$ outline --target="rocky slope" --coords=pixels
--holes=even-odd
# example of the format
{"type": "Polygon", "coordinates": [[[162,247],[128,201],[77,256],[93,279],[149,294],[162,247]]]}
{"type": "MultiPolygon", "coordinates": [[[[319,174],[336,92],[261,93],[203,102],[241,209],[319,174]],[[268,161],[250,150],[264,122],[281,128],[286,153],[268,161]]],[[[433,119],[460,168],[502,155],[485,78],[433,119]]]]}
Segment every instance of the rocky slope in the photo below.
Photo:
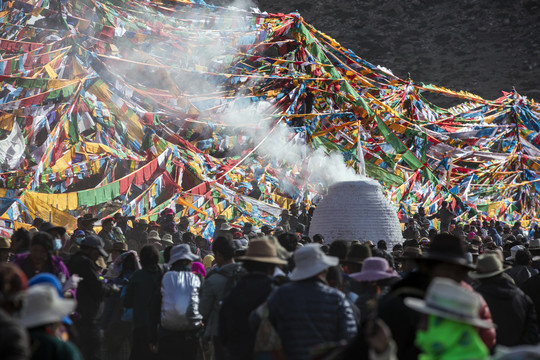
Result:
{"type": "MultiPolygon", "coordinates": [[[[432,83],[456,90],[466,90],[490,99],[498,98],[502,90],[509,91],[514,87],[521,94],[540,100],[540,0],[430,0],[258,0],[258,6],[262,11],[287,13],[298,10],[305,20],[370,62],[387,67],[403,79],[409,76],[416,82],[432,83]]],[[[228,0],[219,0],[223,4],[228,0]]]]}

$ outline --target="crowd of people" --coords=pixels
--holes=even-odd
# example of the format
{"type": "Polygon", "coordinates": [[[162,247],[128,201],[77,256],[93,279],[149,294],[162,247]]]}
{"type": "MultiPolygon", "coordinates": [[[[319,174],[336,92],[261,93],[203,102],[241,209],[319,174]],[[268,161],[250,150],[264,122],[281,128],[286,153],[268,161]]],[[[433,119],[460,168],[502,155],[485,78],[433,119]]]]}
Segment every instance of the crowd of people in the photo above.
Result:
{"type": "Polygon", "coordinates": [[[441,210],[429,218],[421,208],[407,220],[402,239],[381,239],[375,243],[361,240],[325,242],[323,235],[308,236],[311,213],[294,206],[282,212],[281,220],[275,227],[231,224],[221,215],[214,219],[215,231],[211,240],[198,235],[187,217],[177,217],[173,209],[164,210],[157,221],[138,220],[117,215],[99,221],[90,214],[79,217],[76,231],[69,235],[64,227],[36,218],[30,230],[17,229],[10,239],[0,238],[0,359],[116,359],[120,360],[199,359],[233,360],[262,359],[539,359],[540,334],[540,233],[537,224],[523,230],[519,221],[511,225],[495,221],[461,221],[443,204],[441,210]],[[438,219],[439,230],[434,228],[434,219],[438,219]]]}

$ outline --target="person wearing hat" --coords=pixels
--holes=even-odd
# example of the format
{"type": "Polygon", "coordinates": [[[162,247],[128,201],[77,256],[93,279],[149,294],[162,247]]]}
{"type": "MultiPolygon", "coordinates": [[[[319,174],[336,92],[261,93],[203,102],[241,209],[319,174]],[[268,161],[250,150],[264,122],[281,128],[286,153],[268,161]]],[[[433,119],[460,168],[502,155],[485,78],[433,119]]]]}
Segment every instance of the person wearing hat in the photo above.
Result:
{"type": "Polygon", "coordinates": [[[427,218],[430,220],[435,219],[433,218],[438,218],[440,222],[440,230],[439,228],[440,233],[447,232],[449,231],[450,224],[451,220],[457,217],[457,215],[449,209],[447,201],[442,201],[441,206],[438,212],[435,214],[427,218]]]}
{"type": "Polygon", "coordinates": [[[55,254],[59,254],[58,253],[62,248],[64,244],[63,243],[63,239],[66,232],[66,229],[63,227],[54,225],[49,222],[44,222],[40,228],[41,233],[42,232],[47,232],[53,239],[53,246],[55,254]]]}
{"type": "Polygon", "coordinates": [[[98,219],[94,217],[93,216],[92,214],[88,213],[77,219],[77,230],[80,230],[79,229],[84,231],[86,236],[91,235],[96,235],[95,231],[94,230],[94,224],[98,219]]]}
{"type": "Polygon", "coordinates": [[[104,298],[115,293],[119,292],[118,287],[102,282],[100,276],[96,262],[100,258],[107,258],[108,254],[104,249],[102,239],[96,235],[89,235],[81,242],[79,251],[73,255],[68,265],[71,274],[76,274],[82,278],[77,290],[77,308],[80,318],[75,324],[79,337],[79,346],[83,355],[85,360],[97,360],[101,359],[101,345],[99,327],[99,320],[102,314],[104,298]]]}
{"type": "Polygon", "coordinates": [[[116,242],[120,240],[116,237],[114,231],[113,233],[114,223],[114,219],[115,218],[110,217],[103,219],[101,222],[102,226],[102,230],[98,233],[98,236],[103,240],[105,248],[110,248],[116,242]]]}
{"type": "Polygon", "coordinates": [[[229,354],[230,359],[245,360],[252,360],[255,340],[255,332],[250,329],[249,320],[251,312],[264,302],[273,289],[274,285],[272,278],[277,265],[286,265],[287,262],[277,257],[277,252],[274,243],[265,238],[251,241],[245,255],[238,258],[247,272],[230,291],[228,295],[223,299],[219,316],[219,336],[229,354]]]}
{"type": "Polygon", "coordinates": [[[400,276],[404,276],[409,273],[418,269],[417,259],[420,259],[422,256],[422,250],[416,247],[406,247],[401,254],[395,258],[396,262],[400,264],[400,272],[401,270],[400,276]]]}
{"type": "Polygon", "coordinates": [[[30,359],[59,360],[77,360],[81,359],[81,355],[76,347],[72,343],[62,340],[62,334],[63,330],[62,319],[76,308],[76,301],[72,299],[62,299],[54,287],[46,284],[38,284],[28,288],[21,313],[20,319],[22,324],[28,329],[31,341],[31,355],[30,359]]]}
{"type": "Polygon", "coordinates": [[[539,271],[540,271],[540,238],[536,239],[532,239],[530,240],[528,250],[530,251],[532,258],[532,262],[531,267],[539,271]]]}
{"type": "Polygon", "coordinates": [[[151,307],[151,300],[155,290],[155,285],[159,284],[163,271],[162,267],[158,265],[160,255],[155,247],[151,245],[144,245],[140,251],[140,261],[141,269],[135,271],[129,280],[122,298],[124,308],[128,309],[132,309],[133,321],[133,336],[130,360],[150,360],[155,358],[155,354],[151,354],[150,347],[149,329],[150,327],[148,312],[151,307]]]}
{"type": "Polygon", "coordinates": [[[240,264],[235,262],[234,258],[236,249],[233,239],[229,236],[219,236],[212,244],[212,248],[217,266],[216,270],[210,271],[201,287],[200,306],[200,311],[204,318],[205,322],[205,329],[204,336],[213,342],[215,355],[217,360],[227,358],[226,353],[223,348],[222,342],[219,338],[219,315],[220,305],[223,299],[230,291],[238,281],[240,277],[244,274],[244,270],[240,264]]]}
{"type": "Polygon", "coordinates": [[[290,225],[289,221],[290,219],[290,214],[289,210],[285,209],[283,209],[281,213],[281,219],[277,226],[281,227],[284,232],[289,232],[291,228],[290,225]]]}
{"type": "Polygon", "coordinates": [[[30,228],[29,232],[31,237],[35,234],[40,231],[40,228],[44,222],[44,220],[38,217],[36,217],[32,222],[32,228],[30,228]]]}
{"type": "MultiPolygon", "coordinates": [[[[417,359],[419,352],[414,337],[416,326],[419,320],[418,315],[404,304],[404,297],[415,297],[422,299],[431,280],[436,277],[448,278],[460,283],[463,288],[474,293],[472,287],[465,283],[469,271],[475,268],[467,261],[464,240],[446,233],[437,235],[431,242],[430,247],[422,257],[416,260],[418,268],[408,274],[401,280],[392,286],[390,293],[379,300],[379,316],[390,328],[398,347],[398,358],[403,359],[417,359]]],[[[479,329],[480,336],[488,348],[492,348],[495,344],[495,329],[479,329]]],[[[478,293],[481,303],[479,316],[488,322],[491,318],[488,306],[478,293]]]]}
{"type": "Polygon", "coordinates": [[[361,271],[363,262],[366,259],[372,257],[372,252],[371,247],[363,244],[352,244],[344,260],[339,261],[342,263],[344,272],[347,274],[356,273],[361,271]]]}
{"type": "Polygon", "coordinates": [[[63,285],[70,276],[68,269],[60,257],[53,255],[55,250],[54,247],[53,238],[47,232],[38,232],[32,238],[30,246],[30,252],[16,255],[12,261],[15,264],[20,267],[27,277],[29,279],[40,273],[50,273],[56,276],[63,285]]]}
{"type": "Polygon", "coordinates": [[[159,232],[160,236],[162,236],[167,233],[172,235],[174,244],[178,244],[181,243],[181,234],[179,233],[177,225],[175,221],[175,214],[173,209],[168,208],[163,211],[164,215],[161,219],[159,232]]]}
{"type": "Polygon", "coordinates": [[[156,329],[159,322],[159,333],[151,335],[151,339],[157,338],[159,358],[165,360],[181,358],[191,360],[196,360],[198,345],[197,334],[202,326],[202,316],[199,311],[199,297],[201,281],[198,275],[192,273],[192,262],[198,260],[198,256],[192,253],[187,243],[174,246],[171,250],[169,262],[170,268],[163,276],[161,282],[161,291],[154,300],[155,304],[150,306],[159,310],[159,319],[154,318],[150,325],[150,330],[156,329]]]}
{"type": "Polygon", "coordinates": [[[9,359],[29,359],[30,353],[30,343],[28,335],[24,327],[17,318],[23,306],[23,301],[28,280],[22,271],[16,265],[8,263],[0,263],[0,351],[2,358],[9,359]]]}
{"type": "Polygon", "coordinates": [[[510,347],[513,346],[538,343],[539,339],[539,330],[537,324],[537,318],[534,306],[532,300],[503,273],[508,269],[503,266],[501,261],[496,254],[488,253],[479,256],[476,270],[469,273],[470,277],[478,281],[479,285],[475,287],[476,291],[481,294],[486,301],[492,314],[493,321],[497,326],[497,344],[510,347]]]}
{"type": "Polygon", "coordinates": [[[480,360],[489,358],[489,350],[478,335],[477,328],[489,329],[493,328],[492,322],[481,319],[478,315],[481,305],[478,295],[465,289],[458,283],[450,279],[435,277],[426,291],[425,299],[407,297],[404,301],[406,306],[419,313],[427,315],[422,317],[417,330],[415,342],[421,352],[420,359],[475,359],[480,360]]]}
{"type": "Polygon", "coordinates": [[[10,247],[11,249],[11,244],[9,239],[0,236],[0,263],[5,263],[9,262],[11,256],[10,247]]]}
{"type": "Polygon", "coordinates": [[[284,354],[287,358],[300,360],[311,359],[310,350],[319,345],[329,342],[337,342],[353,338],[357,332],[357,327],[352,310],[344,294],[326,284],[326,275],[329,267],[338,265],[339,258],[325,255],[318,244],[309,244],[295,251],[294,256],[295,267],[290,276],[291,282],[281,286],[271,293],[267,301],[270,321],[274,324],[281,340],[284,354]]]}
{"type": "Polygon", "coordinates": [[[106,252],[107,252],[111,255],[110,258],[110,264],[114,263],[114,262],[119,256],[128,251],[128,247],[126,243],[120,241],[116,241],[118,242],[115,242],[110,246],[106,248],[106,252]]]}
{"type": "Polygon", "coordinates": [[[273,228],[271,226],[267,225],[263,225],[261,228],[261,231],[264,235],[269,236],[272,234],[273,228]]]}
{"type": "Polygon", "coordinates": [[[219,231],[222,225],[227,222],[227,219],[222,215],[218,215],[214,220],[214,229],[213,239],[211,240],[215,240],[218,237],[219,233],[219,231]]]}

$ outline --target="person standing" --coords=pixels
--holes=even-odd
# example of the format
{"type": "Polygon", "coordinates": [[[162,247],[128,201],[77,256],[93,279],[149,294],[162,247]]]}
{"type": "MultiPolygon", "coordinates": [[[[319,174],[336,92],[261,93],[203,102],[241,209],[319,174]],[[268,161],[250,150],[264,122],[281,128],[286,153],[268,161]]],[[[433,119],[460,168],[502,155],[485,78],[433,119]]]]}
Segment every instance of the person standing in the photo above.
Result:
{"type": "Polygon", "coordinates": [[[357,327],[353,311],[342,292],[327,285],[326,280],[328,268],[339,265],[339,258],[325,255],[318,244],[309,244],[295,251],[294,256],[295,267],[290,276],[291,282],[281,286],[271,293],[267,301],[269,313],[269,320],[274,324],[282,342],[283,350],[287,358],[298,360],[311,359],[310,352],[315,346],[330,342],[351,339],[357,334],[357,327]]]}
{"type": "Polygon", "coordinates": [[[503,274],[505,270],[502,263],[495,253],[484,254],[479,256],[476,270],[469,273],[470,277],[479,281],[479,285],[475,287],[476,292],[480,293],[488,304],[494,322],[497,326],[497,344],[509,347],[513,346],[538,343],[539,339],[539,331],[537,325],[537,321],[536,312],[533,303],[529,297],[511,281],[511,279],[503,274]]]}
{"type": "Polygon", "coordinates": [[[104,297],[115,293],[119,291],[118,287],[109,285],[101,281],[96,262],[100,257],[107,257],[108,255],[103,247],[103,241],[96,235],[89,235],[81,242],[79,251],[73,255],[68,265],[69,272],[79,275],[82,279],[78,286],[77,293],[77,311],[81,317],[75,324],[76,330],[78,331],[80,348],[85,360],[101,360],[101,345],[99,327],[99,320],[103,311],[104,297]]]}
{"type": "Polygon", "coordinates": [[[205,329],[204,336],[213,342],[215,356],[217,360],[229,358],[219,338],[219,312],[223,298],[228,294],[238,278],[243,272],[242,266],[234,261],[235,249],[234,243],[230,236],[220,236],[213,242],[212,247],[217,265],[217,270],[209,272],[201,288],[201,292],[200,311],[204,318],[205,322],[205,329]]]}
{"type": "MultiPolygon", "coordinates": [[[[199,311],[199,295],[201,284],[201,278],[192,272],[192,262],[199,258],[191,252],[187,243],[174,246],[171,250],[169,264],[171,269],[162,276],[160,291],[154,299],[150,307],[155,315],[157,309],[158,317],[152,319],[151,331],[159,326],[157,337],[157,352],[160,360],[171,360],[181,358],[185,360],[195,360],[198,352],[198,333],[202,326],[202,316],[199,311]]],[[[153,342],[156,335],[151,335],[153,342]]]]}
{"type": "Polygon", "coordinates": [[[430,220],[436,218],[438,218],[440,222],[440,227],[439,232],[441,233],[450,231],[449,230],[451,220],[457,217],[457,215],[448,208],[448,204],[446,201],[442,201],[441,206],[438,212],[429,218],[430,220]]]}
{"type": "Polygon", "coordinates": [[[239,258],[247,272],[231,290],[229,294],[223,299],[219,315],[219,338],[232,360],[252,360],[255,340],[255,332],[250,329],[249,320],[251,312],[264,302],[274,287],[272,277],[275,271],[276,265],[286,265],[287,262],[278,258],[275,245],[267,239],[253,240],[249,245],[245,256],[239,258]]]}
{"type": "Polygon", "coordinates": [[[136,271],[131,277],[123,295],[123,304],[126,309],[132,309],[133,315],[133,339],[130,360],[150,360],[155,359],[156,355],[151,352],[150,344],[151,342],[148,335],[150,325],[147,313],[151,303],[151,297],[156,286],[160,282],[162,274],[162,268],[158,265],[159,257],[158,249],[151,245],[144,245],[140,251],[140,262],[142,269],[136,271]]]}

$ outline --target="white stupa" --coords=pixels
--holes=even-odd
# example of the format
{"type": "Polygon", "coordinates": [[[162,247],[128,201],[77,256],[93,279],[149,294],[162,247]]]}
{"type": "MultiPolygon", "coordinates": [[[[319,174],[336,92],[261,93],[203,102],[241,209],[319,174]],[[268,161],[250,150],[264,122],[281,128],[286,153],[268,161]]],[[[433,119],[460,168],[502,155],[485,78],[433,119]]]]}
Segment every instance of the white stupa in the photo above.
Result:
{"type": "Polygon", "coordinates": [[[375,244],[380,240],[385,240],[389,248],[394,244],[403,240],[400,224],[396,211],[388,199],[384,197],[380,184],[374,180],[364,179],[364,180],[339,182],[330,186],[328,193],[315,209],[312,219],[309,234],[311,238],[316,234],[323,234],[326,243],[330,243],[335,240],[356,241],[371,241],[375,244]]]}

